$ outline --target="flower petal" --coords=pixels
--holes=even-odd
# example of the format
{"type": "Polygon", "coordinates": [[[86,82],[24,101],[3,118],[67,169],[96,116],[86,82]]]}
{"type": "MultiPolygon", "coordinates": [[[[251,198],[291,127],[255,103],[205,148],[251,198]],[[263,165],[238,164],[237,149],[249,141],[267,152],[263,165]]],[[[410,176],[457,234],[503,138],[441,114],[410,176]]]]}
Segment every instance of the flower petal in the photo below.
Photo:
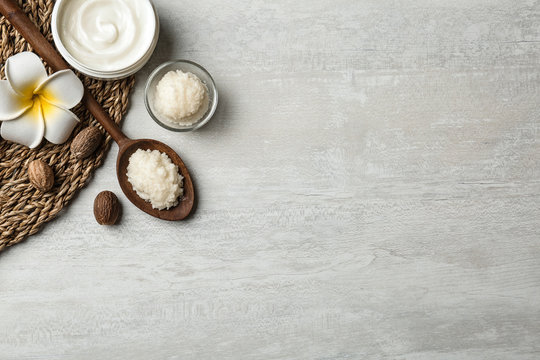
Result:
{"type": "Polygon", "coordinates": [[[8,81],[4,80],[0,80],[0,121],[11,120],[15,119],[21,115],[27,110],[32,107],[33,102],[30,98],[26,98],[21,96],[14,92],[10,86],[8,81]]]}
{"type": "Polygon", "coordinates": [[[45,128],[40,103],[39,101],[35,101],[32,107],[16,119],[9,121],[2,122],[0,132],[3,139],[11,141],[25,145],[31,148],[35,148],[40,144],[43,137],[45,128]]]}
{"type": "Polygon", "coordinates": [[[65,109],[69,109],[77,105],[81,100],[84,94],[84,88],[81,81],[72,70],[63,70],[55,73],[42,82],[36,89],[34,93],[41,95],[50,103],[57,106],[65,109]]]}
{"type": "Polygon", "coordinates": [[[20,95],[28,97],[31,97],[35,88],[47,78],[47,73],[42,62],[38,56],[31,52],[22,52],[8,58],[5,65],[5,71],[7,79],[13,90],[20,95]]]}
{"type": "Polygon", "coordinates": [[[62,144],[68,139],[71,133],[79,121],[76,115],[70,111],[46,102],[42,100],[44,123],[45,121],[45,138],[52,143],[57,144],[62,144]]]}

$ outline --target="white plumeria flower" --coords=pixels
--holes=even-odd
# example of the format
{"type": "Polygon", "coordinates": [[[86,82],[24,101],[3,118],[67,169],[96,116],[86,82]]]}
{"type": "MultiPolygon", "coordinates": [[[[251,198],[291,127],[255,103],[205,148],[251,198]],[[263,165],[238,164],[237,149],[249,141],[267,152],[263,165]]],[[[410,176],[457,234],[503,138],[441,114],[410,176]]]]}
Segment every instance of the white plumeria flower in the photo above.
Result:
{"type": "Polygon", "coordinates": [[[66,141],[79,121],[76,115],[69,110],[79,103],[84,93],[84,87],[79,78],[70,70],[59,71],[48,77],[45,67],[39,57],[31,52],[22,52],[7,59],[5,66],[5,72],[7,80],[0,80],[0,120],[2,124],[0,131],[2,138],[34,148],[38,146],[44,137],[49,141],[56,144],[60,144],[66,141]]]}

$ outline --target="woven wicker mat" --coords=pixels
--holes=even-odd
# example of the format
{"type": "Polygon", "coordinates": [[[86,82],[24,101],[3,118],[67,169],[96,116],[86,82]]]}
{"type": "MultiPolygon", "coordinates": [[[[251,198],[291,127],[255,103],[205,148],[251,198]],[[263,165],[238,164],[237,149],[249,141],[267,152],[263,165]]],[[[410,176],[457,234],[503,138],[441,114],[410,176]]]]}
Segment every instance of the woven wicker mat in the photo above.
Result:
{"type": "MultiPolygon", "coordinates": [[[[23,146],[0,139],[0,251],[23,240],[36,232],[47,222],[55,218],[85,184],[95,169],[101,165],[109,147],[111,139],[108,135],[98,150],[90,158],[83,160],[76,160],[70,156],[69,149],[72,137],[88,125],[97,126],[97,122],[83,106],[79,105],[73,110],[82,122],[74,131],[71,138],[63,145],[54,145],[44,140],[39,148],[31,150],[23,146]],[[41,159],[51,166],[55,174],[55,186],[50,192],[43,194],[35,190],[30,186],[27,174],[28,163],[35,159],[41,159]]],[[[134,84],[133,77],[116,81],[99,81],[81,76],[85,85],[109,113],[116,123],[120,122],[127,109],[128,95],[134,84]]],[[[4,18],[0,17],[1,52],[0,59],[1,66],[0,73],[4,80],[4,65],[7,58],[16,53],[32,49],[16,30],[4,18]]],[[[19,4],[50,42],[52,42],[50,23],[54,0],[18,0],[19,4]]]]}

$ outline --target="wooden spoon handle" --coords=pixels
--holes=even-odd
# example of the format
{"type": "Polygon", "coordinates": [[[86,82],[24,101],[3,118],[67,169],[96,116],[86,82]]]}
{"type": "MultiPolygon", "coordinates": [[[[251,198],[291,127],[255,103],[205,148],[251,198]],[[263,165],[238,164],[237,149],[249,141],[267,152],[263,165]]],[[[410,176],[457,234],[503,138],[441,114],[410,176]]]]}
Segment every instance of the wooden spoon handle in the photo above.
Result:
{"type": "MultiPolygon", "coordinates": [[[[28,42],[33,48],[51,67],[55,71],[66,69],[70,69],[70,67],[62,57],[46,39],[39,30],[13,0],[0,0],[0,12],[19,32],[28,42]]],[[[82,101],[83,103],[96,119],[119,145],[129,139],[122,133],[120,128],[112,120],[109,115],[90,93],[85,87],[85,92],[82,101]]]]}

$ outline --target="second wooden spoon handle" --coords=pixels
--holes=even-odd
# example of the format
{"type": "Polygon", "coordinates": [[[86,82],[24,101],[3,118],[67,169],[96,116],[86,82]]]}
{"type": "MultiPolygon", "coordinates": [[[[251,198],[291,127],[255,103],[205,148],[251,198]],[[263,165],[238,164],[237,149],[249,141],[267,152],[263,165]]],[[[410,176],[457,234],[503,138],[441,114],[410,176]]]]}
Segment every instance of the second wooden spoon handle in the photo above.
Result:
{"type": "MultiPolygon", "coordinates": [[[[13,0],[0,0],[0,12],[19,32],[28,42],[33,48],[48,64],[55,71],[66,69],[70,69],[70,67],[62,57],[46,39],[39,30],[13,0]]],[[[112,120],[109,115],[90,93],[86,88],[82,102],[97,120],[119,145],[129,139],[122,133],[120,128],[112,120]]]]}

